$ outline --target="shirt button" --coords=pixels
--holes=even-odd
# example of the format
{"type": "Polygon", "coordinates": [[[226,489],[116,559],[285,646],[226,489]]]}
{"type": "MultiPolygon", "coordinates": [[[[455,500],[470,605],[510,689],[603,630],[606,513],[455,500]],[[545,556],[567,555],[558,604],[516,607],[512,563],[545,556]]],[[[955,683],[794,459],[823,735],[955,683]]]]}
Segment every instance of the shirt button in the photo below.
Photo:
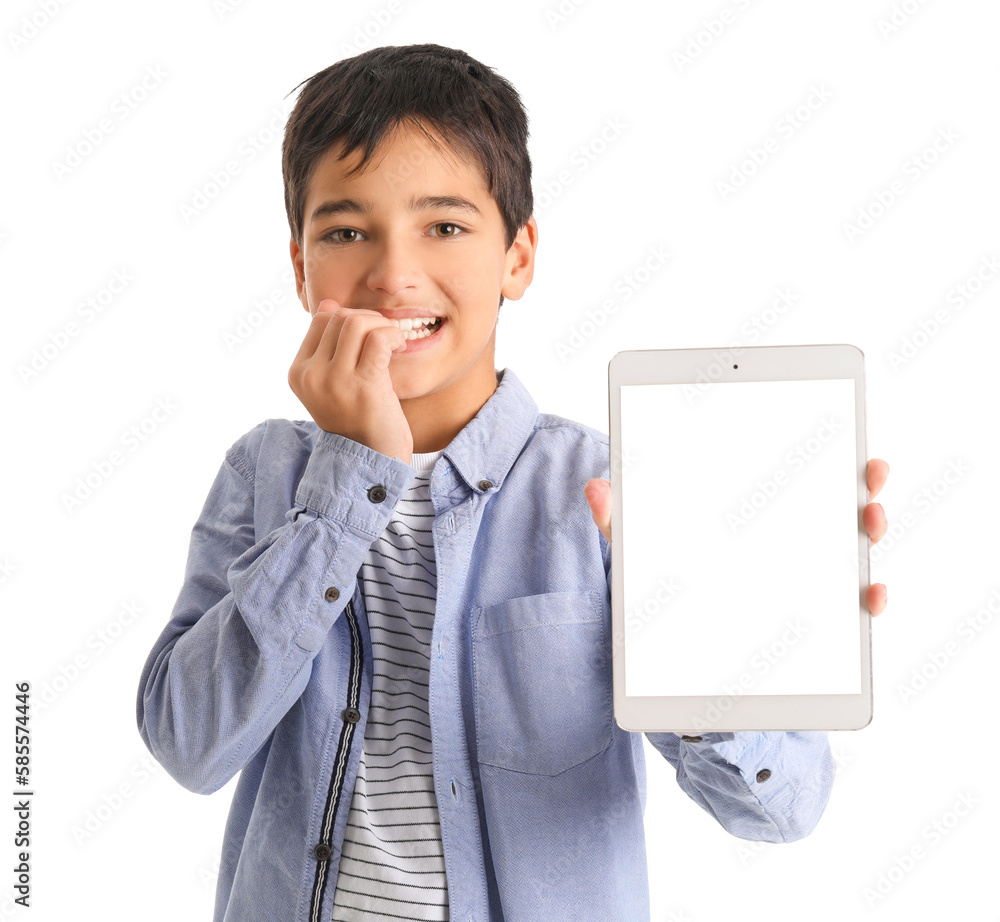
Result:
{"type": "Polygon", "coordinates": [[[332,850],[330,846],[324,843],[320,843],[314,847],[313,852],[314,857],[318,860],[323,861],[328,860],[332,853],[332,850]]]}
{"type": "Polygon", "coordinates": [[[478,482],[478,486],[480,490],[487,491],[495,485],[490,481],[485,479],[478,482]]]}
{"type": "Polygon", "coordinates": [[[699,736],[692,736],[684,735],[680,738],[685,742],[701,742],[703,737],[699,736]]]}
{"type": "Polygon", "coordinates": [[[764,769],[757,773],[756,778],[757,782],[761,783],[764,782],[770,778],[771,774],[770,770],[764,769]]]}
{"type": "Polygon", "coordinates": [[[370,501],[374,503],[380,503],[384,501],[387,495],[385,488],[381,485],[377,485],[368,489],[367,494],[370,501]]]}
{"type": "Polygon", "coordinates": [[[335,587],[330,587],[325,590],[324,597],[327,602],[331,602],[336,601],[339,597],[339,590],[335,587]]]}
{"type": "Polygon", "coordinates": [[[342,712],[343,719],[348,723],[355,724],[360,720],[361,716],[360,712],[357,708],[349,707],[342,712]]]}

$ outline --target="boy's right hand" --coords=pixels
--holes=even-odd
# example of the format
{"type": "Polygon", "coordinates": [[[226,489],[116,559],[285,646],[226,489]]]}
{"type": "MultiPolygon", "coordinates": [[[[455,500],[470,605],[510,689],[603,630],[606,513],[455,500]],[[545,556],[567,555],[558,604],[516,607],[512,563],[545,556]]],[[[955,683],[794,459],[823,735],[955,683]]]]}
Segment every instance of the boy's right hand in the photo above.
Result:
{"type": "Polygon", "coordinates": [[[288,374],[289,385],[321,429],[342,435],[388,456],[411,463],[413,447],[412,433],[390,379],[389,364],[392,354],[406,349],[406,334],[375,310],[345,309],[331,298],[320,303],[288,374]]]}

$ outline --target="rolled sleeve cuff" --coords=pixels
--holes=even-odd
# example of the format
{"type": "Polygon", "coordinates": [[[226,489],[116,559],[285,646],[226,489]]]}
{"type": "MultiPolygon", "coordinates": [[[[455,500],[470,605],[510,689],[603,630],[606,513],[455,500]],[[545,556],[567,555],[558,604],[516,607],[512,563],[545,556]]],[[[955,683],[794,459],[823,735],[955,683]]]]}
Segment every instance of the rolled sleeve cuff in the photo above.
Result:
{"type": "Polygon", "coordinates": [[[296,502],[304,508],[337,520],[358,534],[375,540],[383,533],[396,503],[413,478],[415,470],[410,464],[383,454],[341,435],[323,430],[319,434],[296,492],[296,502]],[[372,491],[379,486],[384,490],[384,497],[379,500],[380,493],[372,491]]]}
{"type": "Polygon", "coordinates": [[[824,811],[830,795],[835,772],[827,734],[823,732],[739,732],[703,734],[701,742],[688,742],[682,745],[680,754],[683,770],[712,804],[711,809],[731,833],[744,838],[781,842],[795,841],[809,834],[815,827],[824,811]],[[734,773],[729,782],[720,781],[730,772],[734,773]],[[716,775],[712,770],[713,765],[724,770],[716,775]],[[736,782],[736,772],[743,783],[736,782]]]}
{"type": "Polygon", "coordinates": [[[358,571],[369,548],[384,533],[398,501],[416,473],[410,465],[380,453],[340,435],[323,431],[317,439],[295,493],[296,506],[286,515],[291,528],[264,557],[254,548],[254,558],[244,566],[241,558],[234,563],[231,579],[241,612],[259,648],[284,662],[286,669],[299,668],[300,656],[291,655],[294,649],[313,656],[324,643],[328,631],[355,592],[358,571]]]}

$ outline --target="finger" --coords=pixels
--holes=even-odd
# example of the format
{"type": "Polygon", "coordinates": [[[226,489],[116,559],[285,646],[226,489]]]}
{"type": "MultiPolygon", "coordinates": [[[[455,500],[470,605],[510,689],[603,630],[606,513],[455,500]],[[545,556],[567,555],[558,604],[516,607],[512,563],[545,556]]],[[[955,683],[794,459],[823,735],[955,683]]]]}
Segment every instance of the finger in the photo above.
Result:
{"type": "Polygon", "coordinates": [[[293,361],[292,368],[311,359],[316,353],[333,315],[330,310],[319,310],[312,316],[309,326],[298,351],[293,361]]]}
{"type": "Polygon", "coordinates": [[[889,471],[889,465],[883,459],[869,459],[867,467],[867,479],[870,499],[874,499],[882,489],[886,481],[889,471]]]}
{"type": "Polygon", "coordinates": [[[866,530],[873,545],[881,540],[885,535],[887,528],[887,522],[883,507],[878,503],[870,503],[864,508],[863,519],[866,530]]]}
{"type": "Polygon", "coordinates": [[[394,353],[405,350],[407,341],[405,331],[399,329],[388,321],[386,326],[376,326],[369,329],[363,343],[357,365],[357,375],[365,380],[377,380],[388,371],[391,358],[394,353]]]}
{"type": "MultiPolygon", "coordinates": [[[[353,373],[357,373],[367,339],[374,330],[387,328],[394,331],[405,341],[405,333],[377,312],[365,309],[354,309],[345,312],[339,327],[336,349],[330,356],[338,368],[347,368],[353,373]]],[[[366,370],[366,376],[370,378],[372,370],[370,364],[366,370]]]]}
{"type": "Polygon", "coordinates": [[[887,592],[884,584],[872,584],[867,590],[866,599],[871,617],[877,616],[885,609],[887,601],[887,592]]]}
{"type": "Polygon", "coordinates": [[[611,543],[611,521],[612,499],[610,482],[601,478],[593,478],[584,485],[584,494],[590,507],[593,519],[598,528],[608,542],[611,543]]]}
{"type": "MultiPolygon", "coordinates": [[[[314,355],[316,361],[330,364],[336,360],[336,354],[341,342],[344,330],[351,312],[339,306],[331,309],[326,309],[322,312],[328,317],[327,325],[323,330],[314,355]]],[[[316,316],[320,316],[319,309],[316,316]]]]}
{"type": "Polygon", "coordinates": [[[318,306],[316,312],[312,315],[307,333],[293,362],[293,366],[300,361],[312,358],[315,353],[332,315],[341,308],[339,303],[333,299],[324,299],[318,306]]]}

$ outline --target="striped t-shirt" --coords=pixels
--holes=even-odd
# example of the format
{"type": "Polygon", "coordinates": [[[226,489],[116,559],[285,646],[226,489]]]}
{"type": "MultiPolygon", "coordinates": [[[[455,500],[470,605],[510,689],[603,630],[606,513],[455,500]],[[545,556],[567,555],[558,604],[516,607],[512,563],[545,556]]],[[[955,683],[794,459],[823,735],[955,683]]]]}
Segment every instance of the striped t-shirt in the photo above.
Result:
{"type": "Polygon", "coordinates": [[[385,532],[370,548],[359,577],[370,629],[374,666],[371,700],[360,765],[350,809],[334,900],[333,922],[389,922],[393,920],[449,920],[448,895],[438,812],[433,782],[432,751],[428,703],[430,648],[436,597],[436,569],[432,533],[433,511],[429,491],[430,472],[441,451],[413,455],[412,464],[417,473],[399,501],[385,532]]]}

